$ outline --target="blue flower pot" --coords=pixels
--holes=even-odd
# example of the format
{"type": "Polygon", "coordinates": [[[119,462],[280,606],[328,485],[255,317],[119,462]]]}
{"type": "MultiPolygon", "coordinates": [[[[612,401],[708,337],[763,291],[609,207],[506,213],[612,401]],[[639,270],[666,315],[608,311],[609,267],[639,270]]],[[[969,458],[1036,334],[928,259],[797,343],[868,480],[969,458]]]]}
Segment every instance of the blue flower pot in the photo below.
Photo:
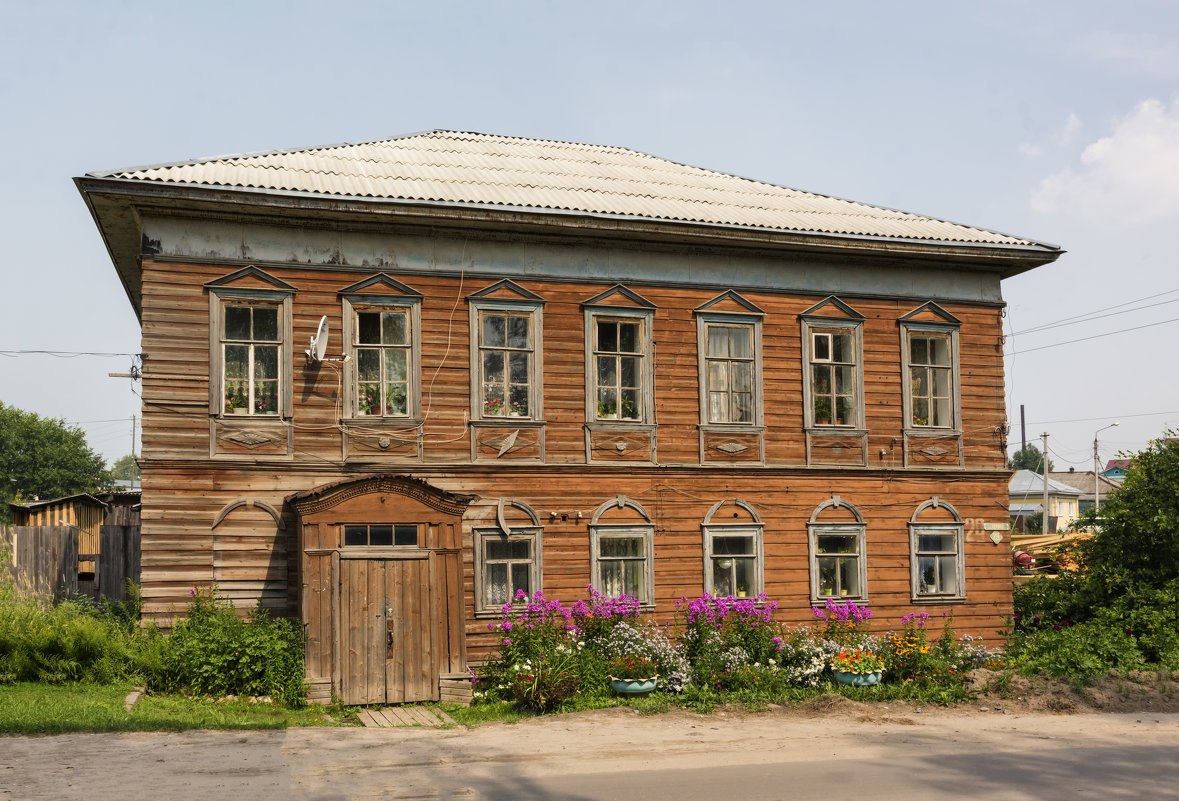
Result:
{"type": "Polygon", "coordinates": [[[834,670],[833,673],[837,682],[844,684],[855,686],[869,686],[878,683],[882,677],[882,671],[865,674],[859,674],[834,670]]]}
{"type": "Polygon", "coordinates": [[[617,692],[626,695],[635,695],[648,693],[656,689],[657,677],[645,679],[617,679],[610,676],[612,688],[617,692]]]}

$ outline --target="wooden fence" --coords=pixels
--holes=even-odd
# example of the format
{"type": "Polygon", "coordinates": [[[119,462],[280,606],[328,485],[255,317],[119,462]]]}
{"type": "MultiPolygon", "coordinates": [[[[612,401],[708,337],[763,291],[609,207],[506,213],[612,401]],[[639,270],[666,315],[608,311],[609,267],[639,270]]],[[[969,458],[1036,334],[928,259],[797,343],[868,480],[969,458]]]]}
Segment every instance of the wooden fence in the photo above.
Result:
{"type": "Polygon", "coordinates": [[[80,594],[98,599],[127,600],[126,580],[140,581],[140,530],[138,525],[105,525],[100,528],[98,554],[79,554],[80,529],[72,525],[55,526],[0,526],[0,547],[11,556],[8,570],[18,588],[54,601],[80,594]],[[92,561],[95,568],[92,580],[79,581],[79,562],[92,561]]]}

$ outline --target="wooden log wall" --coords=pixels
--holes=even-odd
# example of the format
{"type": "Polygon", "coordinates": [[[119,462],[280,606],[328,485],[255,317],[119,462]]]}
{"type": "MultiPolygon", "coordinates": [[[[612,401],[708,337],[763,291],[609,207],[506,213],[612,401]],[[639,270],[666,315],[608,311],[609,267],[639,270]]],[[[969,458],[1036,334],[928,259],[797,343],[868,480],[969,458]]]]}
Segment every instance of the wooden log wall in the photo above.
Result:
{"type": "Polygon", "coordinates": [[[53,602],[59,601],[78,593],[78,546],[81,530],[71,525],[53,526],[12,526],[11,542],[12,572],[17,588],[53,602]]]}
{"type": "MultiPolygon", "coordinates": [[[[452,492],[518,499],[535,509],[544,523],[543,587],[548,595],[574,600],[589,581],[588,517],[599,504],[622,493],[642,503],[655,521],[656,616],[668,617],[677,598],[700,594],[703,584],[702,521],[708,509],[719,500],[740,497],[756,508],[765,522],[765,584],[787,620],[811,620],[806,523],[816,506],[834,494],[857,506],[867,523],[868,595],[882,627],[895,626],[910,608],[908,519],[919,504],[937,495],[955,506],[967,522],[965,603],[926,607],[930,612],[952,611],[960,630],[994,638],[1000,615],[1010,611],[1010,563],[1007,542],[997,546],[982,533],[981,522],[1006,521],[1005,416],[1000,308],[991,305],[944,302],[942,307],[960,320],[961,453],[920,468],[904,467],[900,320],[928,298],[843,297],[863,318],[866,467],[821,468],[806,464],[800,315],[822,297],[762,291],[742,295],[765,312],[762,335],[765,462],[701,467],[695,309],[719,295],[715,289],[628,284],[656,307],[653,320],[656,463],[587,464],[585,421],[585,325],[581,303],[609,288],[609,284],[518,279],[517,283],[543,300],[544,463],[507,454],[472,464],[467,296],[495,282],[439,275],[392,273],[421,295],[422,448],[404,447],[405,425],[366,419],[361,432],[341,425],[342,379],[338,364],[303,365],[302,350],[324,314],[333,332],[329,356],[343,352],[341,289],[376,273],[350,269],[264,268],[294,288],[293,329],[293,417],[286,421],[232,421],[247,427],[279,427],[290,432],[252,446],[244,436],[221,451],[209,412],[209,298],[202,285],[230,274],[242,266],[143,259],[144,432],[143,437],[143,588],[147,612],[162,622],[183,609],[192,587],[213,583],[220,571],[233,570],[285,597],[284,613],[299,615],[300,591],[294,517],[283,505],[285,495],[369,472],[405,472],[452,492]],[[241,500],[266,503],[281,514],[285,528],[272,520],[230,536],[255,539],[267,556],[230,565],[214,558],[229,551],[214,520],[224,508],[241,500]],[[348,439],[384,437],[393,444],[387,449],[348,446],[348,439]]],[[[473,618],[472,522],[464,520],[464,594],[472,659],[490,643],[484,621],[473,618]]],[[[311,584],[330,577],[330,561],[324,560],[311,584]]]]}

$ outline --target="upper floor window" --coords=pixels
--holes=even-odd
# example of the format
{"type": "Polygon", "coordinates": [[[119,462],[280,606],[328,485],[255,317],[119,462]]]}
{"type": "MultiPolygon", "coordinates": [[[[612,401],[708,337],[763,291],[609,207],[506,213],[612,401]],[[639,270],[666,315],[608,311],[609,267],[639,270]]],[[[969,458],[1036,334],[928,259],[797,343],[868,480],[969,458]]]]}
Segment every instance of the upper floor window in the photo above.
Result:
{"type": "Polygon", "coordinates": [[[533,318],[530,313],[513,313],[497,310],[486,310],[479,313],[479,352],[481,395],[481,417],[488,418],[519,417],[528,419],[534,416],[533,388],[536,356],[532,326],[533,318]]]}
{"type": "Polygon", "coordinates": [[[952,343],[950,335],[946,333],[919,332],[909,331],[910,426],[952,428],[955,424],[953,413],[953,378],[952,343]]]}
{"type": "Polygon", "coordinates": [[[596,419],[638,421],[642,419],[644,364],[642,321],[597,317],[593,322],[593,356],[596,405],[596,419]]]}
{"type": "Polygon", "coordinates": [[[345,341],[352,358],[344,365],[348,383],[346,416],[409,421],[420,417],[420,318],[421,294],[382,273],[342,290],[345,341]]]}
{"type": "Polygon", "coordinates": [[[862,335],[863,317],[854,309],[832,295],[801,314],[803,347],[805,423],[807,427],[837,427],[862,428],[864,424],[863,404],[862,335]]]}
{"type": "Polygon", "coordinates": [[[205,284],[210,300],[211,349],[210,354],[210,413],[217,416],[246,415],[258,418],[275,418],[289,415],[291,399],[290,378],[292,371],[290,347],[291,337],[291,306],[295,288],[255,267],[251,266],[205,284]],[[258,288],[260,283],[269,288],[258,288]]]}
{"type": "Polygon", "coordinates": [[[356,415],[363,416],[409,417],[410,413],[411,348],[411,324],[408,309],[392,310],[364,310],[356,312],[354,353],[356,361],[356,415]]]}
{"type": "Polygon", "coordinates": [[[235,303],[224,305],[221,339],[223,375],[224,412],[228,414],[279,415],[280,356],[282,341],[280,330],[280,307],[273,305],[240,305],[235,303]]]}

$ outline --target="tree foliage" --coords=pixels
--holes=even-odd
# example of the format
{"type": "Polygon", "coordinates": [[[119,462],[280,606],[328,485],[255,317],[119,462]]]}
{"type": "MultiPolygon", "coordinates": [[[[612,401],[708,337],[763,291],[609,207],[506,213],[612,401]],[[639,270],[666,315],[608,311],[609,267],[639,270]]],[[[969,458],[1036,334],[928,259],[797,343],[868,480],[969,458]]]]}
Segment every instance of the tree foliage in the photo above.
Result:
{"type": "Polygon", "coordinates": [[[1055,467],[1050,457],[1046,461],[1040,450],[1034,444],[1027,444],[1017,451],[1011,458],[1010,467],[1015,470],[1024,469],[1043,474],[1046,462],[1047,469],[1050,473],[1055,467]]]}
{"type": "Polygon", "coordinates": [[[118,459],[111,465],[110,472],[112,478],[117,480],[138,481],[141,477],[141,471],[136,461],[136,457],[132,454],[126,454],[118,459]]]}
{"type": "Polygon", "coordinates": [[[1158,589],[1179,578],[1179,439],[1159,439],[1135,456],[1121,488],[1102,503],[1098,515],[1091,511],[1081,526],[1096,526],[1096,535],[1077,544],[1075,551],[1088,577],[1089,589],[1098,596],[1108,598],[1122,595],[1132,591],[1158,589]]]}
{"type": "Polygon", "coordinates": [[[7,522],[11,519],[9,504],[17,499],[50,498],[97,490],[110,480],[103,458],[88,445],[81,428],[67,425],[64,420],[44,418],[0,402],[0,521],[7,522]]]}

